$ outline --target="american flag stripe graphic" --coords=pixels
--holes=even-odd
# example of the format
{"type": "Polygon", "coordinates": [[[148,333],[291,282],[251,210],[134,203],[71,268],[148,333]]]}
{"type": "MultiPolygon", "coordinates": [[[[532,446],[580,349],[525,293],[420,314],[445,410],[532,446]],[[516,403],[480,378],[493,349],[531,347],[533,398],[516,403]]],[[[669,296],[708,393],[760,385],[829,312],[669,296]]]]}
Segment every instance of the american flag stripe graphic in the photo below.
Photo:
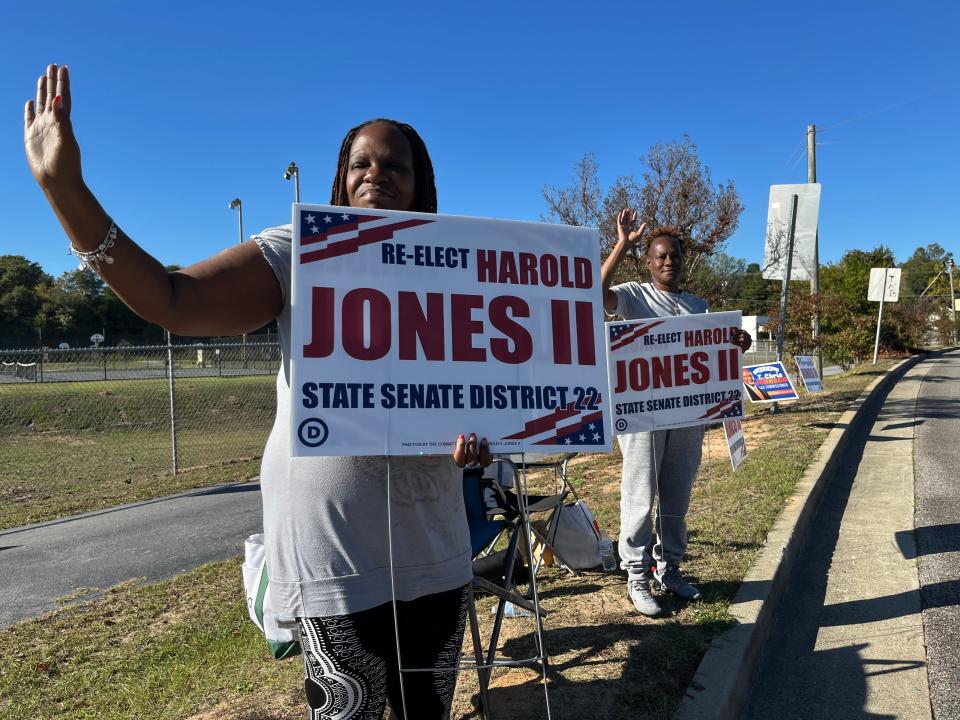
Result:
{"type": "Polygon", "coordinates": [[[304,253],[300,257],[301,264],[319,261],[356,252],[363,246],[384,241],[392,238],[395,232],[409,228],[429,224],[434,221],[414,219],[368,229],[361,230],[355,238],[333,243],[322,249],[304,253]]]}
{"type": "Polygon", "coordinates": [[[610,350],[613,351],[620,349],[629,345],[665,321],[661,320],[646,324],[640,323],[632,325],[616,326],[610,328],[610,350]]]}
{"type": "MultiPolygon", "coordinates": [[[[582,430],[592,423],[602,423],[603,412],[596,412],[582,418],[576,423],[562,427],[558,427],[554,435],[536,442],[535,445],[547,445],[556,444],[565,437],[570,436],[582,430]]],[[[587,443],[592,444],[587,441],[580,441],[579,444],[587,443]]]]}
{"type": "Polygon", "coordinates": [[[300,211],[300,246],[303,251],[300,256],[300,263],[304,264],[341,256],[357,252],[361,247],[391,239],[397,231],[432,223],[434,220],[414,219],[397,220],[389,216],[375,215],[365,215],[347,212],[323,212],[313,209],[306,209],[300,211]]]}
{"type": "Polygon", "coordinates": [[[301,237],[301,246],[305,246],[326,241],[333,235],[357,231],[361,223],[374,221],[384,219],[384,216],[371,216],[360,219],[356,222],[342,224],[334,227],[325,232],[301,237]]]}
{"type": "Polygon", "coordinates": [[[735,412],[741,401],[738,399],[729,399],[720,402],[706,411],[699,419],[725,417],[732,414],[743,414],[735,412]]]}
{"type": "Polygon", "coordinates": [[[505,436],[505,439],[523,439],[543,433],[556,427],[559,422],[579,414],[580,411],[574,410],[574,403],[570,403],[564,408],[558,408],[549,415],[526,422],[523,430],[512,435],[505,436]]]}

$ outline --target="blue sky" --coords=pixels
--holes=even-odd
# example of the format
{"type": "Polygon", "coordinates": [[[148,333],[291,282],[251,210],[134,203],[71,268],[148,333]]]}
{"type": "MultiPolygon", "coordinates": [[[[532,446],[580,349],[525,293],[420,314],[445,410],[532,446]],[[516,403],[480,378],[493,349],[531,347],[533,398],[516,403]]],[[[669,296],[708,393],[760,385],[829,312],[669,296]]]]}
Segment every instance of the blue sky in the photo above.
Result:
{"type": "Polygon", "coordinates": [[[226,206],[233,197],[242,197],[246,232],[289,221],[293,188],[281,176],[290,159],[301,167],[303,201],[327,202],[340,139],[351,125],[377,115],[410,121],[423,135],[435,162],[441,212],[536,221],[545,210],[540,188],[570,182],[575,161],[586,152],[596,153],[604,184],[620,174],[643,172],[638,160],[652,143],[690,135],[717,181],[735,180],[746,210],[726,252],[749,261],[760,261],[769,184],[806,181],[805,133],[808,122],[825,128],[818,151],[818,179],[822,182],[821,259],[834,262],[848,249],[888,245],[902,262],[917,245],[936,242],[958,253],[957,209],[960,114],[960,11],[954,3],[812,2],[790,8],[760,2],[618,3],[548,2],[428,3],[145,3],[49,0],[42,13],[11,2],[2,11],[0,93],[0,204],[7,229],[0,253],[23,254],[55,275],[73,267],[64,235],[27,169],[22,150],[22,107],[48,61],[70,65],[74,91],[74,120],[82,148],[87,182],[122,228],[165,263],[190,264],[237,240],[236,214],[226,206]]]}

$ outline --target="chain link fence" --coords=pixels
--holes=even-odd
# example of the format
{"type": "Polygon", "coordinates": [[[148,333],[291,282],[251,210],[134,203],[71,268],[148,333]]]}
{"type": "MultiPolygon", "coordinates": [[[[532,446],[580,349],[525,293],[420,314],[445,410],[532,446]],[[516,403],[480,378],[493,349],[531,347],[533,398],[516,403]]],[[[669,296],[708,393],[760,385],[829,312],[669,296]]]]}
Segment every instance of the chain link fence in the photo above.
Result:
{"type": "Polygon", "coordinates": [[[755,338],[753,343],[749,351],[743,355],[743,363],[746,365],[752,365],[777,361],[776,342],[772,340],[755,338]]]}
{"type": "Polygon", "coordinates": [[[54,452],[58,472],[73,472],[72,463],[129,464],[139,472],[152,474],[177,473],[192,467],[225,464],[260,456],[275,415],[275,377],[280,364],[280,350],[275,335],[266,340],[261,335],[199,343],[177,342],[176,338],[164,345],[70,349],[0,350],[0,450],[18,449],[12,457],[25,469],[54,452]]]}

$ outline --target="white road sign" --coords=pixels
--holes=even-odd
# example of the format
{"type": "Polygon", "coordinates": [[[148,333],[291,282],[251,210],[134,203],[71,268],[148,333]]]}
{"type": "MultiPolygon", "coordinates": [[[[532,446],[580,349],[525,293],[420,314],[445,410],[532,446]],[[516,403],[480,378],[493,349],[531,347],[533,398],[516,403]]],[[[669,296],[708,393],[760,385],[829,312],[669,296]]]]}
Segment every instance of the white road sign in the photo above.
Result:
{"type": "Polygon", "coordinates": [[[899,289],[901,274],[901,268],[871,268],[868,291],[868,301],[872,301],[897,302],[899,295],[899,289]]]}
{"type": "Polygon", "coordinates": [[[786,272],[789,231],[793,195],[799,196],[795,228],[791,280],[810,280],[814,270],[814,252],[816,240],[821,186],[817,183],[802,184],[772,185],[770,189],[764,256],[764,265],[762,274],[765,279],[783,279],[786,272]]]}

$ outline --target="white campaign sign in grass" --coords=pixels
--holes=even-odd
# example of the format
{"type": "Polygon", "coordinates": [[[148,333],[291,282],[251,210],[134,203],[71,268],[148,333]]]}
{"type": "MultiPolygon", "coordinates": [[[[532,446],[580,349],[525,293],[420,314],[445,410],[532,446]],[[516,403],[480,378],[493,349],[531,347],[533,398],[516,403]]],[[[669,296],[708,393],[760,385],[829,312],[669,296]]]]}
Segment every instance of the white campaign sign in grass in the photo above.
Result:
{"type": "Polygon", "coordinates": [[[796,356],[795,358],[801,378],[808,392],[817,393],[823,391],[823,384],[818,372],[816,364],[812,356],[796,356]]]}
{"type": "Polygon", "coordinates": [[[746,445],[742,419],[733,419],[731,420],[724,420],[723,425],[729,453],[733,470],[736,471],[742,464],[746,460],[748,453],[746,445]]]}
{"type": "Polygon", "coordinates": [[[292,455],[449,454],[458,434],[472,431],[488,438],[493,452],[611,449],[603,347],[599,241],[596,230],[535,223],[327,206],[294,205],[294,229],[291,373],[292,455]]]}
{"type": "Polygon", "coordinates": [[[742,416],[741,351],[731,340],[731,331],[740,328],[742,314],[738,311],[655,318],[606,324],[607,350],[614,431],[618,434],[697,425],[742,416]]]}

